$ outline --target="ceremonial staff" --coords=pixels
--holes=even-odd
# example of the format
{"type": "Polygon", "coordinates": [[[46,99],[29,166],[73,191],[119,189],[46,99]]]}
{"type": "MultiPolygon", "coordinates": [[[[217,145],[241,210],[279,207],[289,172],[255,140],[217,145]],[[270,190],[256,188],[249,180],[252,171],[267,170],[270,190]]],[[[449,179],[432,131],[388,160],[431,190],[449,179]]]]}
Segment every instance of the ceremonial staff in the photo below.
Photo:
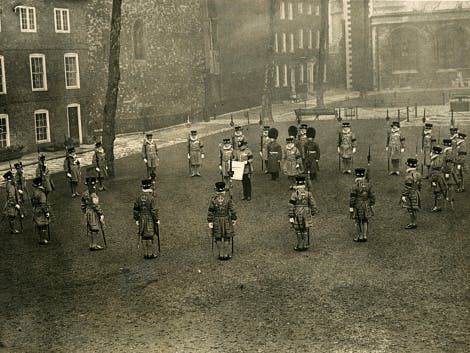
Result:
{"type": "MultiPolygon", "coordinates": [[[[23,225],[22,221],[23,215],[21,210],[21,206],[19,203],[17,191],[17,187],[12,179],[14,189],[15,197],[16,204],[15,207],[16,208],[19,215],[19,219],[21,232],[23,232],[23,225]],[[17,204],[18,207],[16,207],[17,204]]],[[[11,162],[9,159],[9,162],[10,172],[12,172],[11,162]]]]}

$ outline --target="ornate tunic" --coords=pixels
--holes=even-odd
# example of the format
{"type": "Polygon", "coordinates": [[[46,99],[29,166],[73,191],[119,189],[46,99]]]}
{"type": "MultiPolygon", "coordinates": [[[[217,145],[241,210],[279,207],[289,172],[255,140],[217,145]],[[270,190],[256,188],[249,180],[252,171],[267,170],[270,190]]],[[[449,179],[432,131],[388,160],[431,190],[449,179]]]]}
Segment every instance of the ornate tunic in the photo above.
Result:
{"type": "Polygon", "coordinates": [[[108,172],[106,162],[106,155],[103,149],[95,149],[95,152],[92,159],[92,164],[95,169],[95,174],[97,178],[104,178],[108,176],[108,172]],[[97,167],[99,170],[98,172],[96,169],[97,167]]]}
{"type": "Polygon", "coordinates": [[[346,133],[344,132],[340,132],[339,135],[338,142],[338,146],[340,150],[340,156],[343,158],[347,159],[352,158],[353,154],[353,148],[357,148],[357,141],[355,135],[350,131],[346,133]]]}
{"type": "Polygon", "coordinates": [[[81,178],[80,165],[78,158],[75,157],[77,156],[72,155],[68,154],[70,155],[67,155],[64,161],[64,169],[65,173],[70,173],[71,177],[67,177],[69,181],[79,183],[81,178]]]}
{"type": "Polygon", "coordinates": [[[194,137],[194,139],[191,135],[188,139],[188,151],[190,158],[190,164],[193,166],[198,166],[202,164],[202,160],[201,155],[204,154],[204,147],[202,143],[199,139],[198,137],[194,137]]]}
{"type": "Polygon", "coordinates": [[[454,162],[456,158],[456,154],[454,150],[452,150],[452,147],[446,147],[443,152],[443,161],[442,172],[447,185],[453,185],[457,184],[458,178],[456,173],[456,169],[454,167],[454,162]]]}
{"type": "Polygon", "coordinates": [[[315,172],[319,170],[319,167],[317,162],[320,158],[320,149],[318,143],[317,143],[312,139],[308,139],[304,146],[305,164],[306,171],[315,172]]]}
{"type": "Polygon", "coordinates": [[[134,202],[134,206],[133,211],[134,220],[139,221],[139,235],[143,238],[153,238],[156,234],[157,230],[156,227],[156,223],[158,220],[158,211],[156,199],[153,194],[153,189],[149,189],[141,192],[134,202]]]}
{"type": "Polygon", "coordinates": [[[158,150],[155,141],[144,138],[144,140],[142,148],[142,157],[143,159],[147,159],[147,167],[152,168],[152,167],[156,167],[159,165],[158,150]]]}
{"type": "Polygon", "coordinates": [[[229,173],[231,169],[231,162],[234,158],[234,153],[232,147],[232,146],[219,145],[219,149],[220,161],[219,161],[221,168],[221,172],[223,177],[226,178],[230,176],[229,173]]]}
{"type": "Polygon", "coordinates": [[[95,231],[95,232],[99,231],[100,227],[100,217],[103,213],[101,208],[99,204],[99,198],[95,192],[90,193],[87,189],[82,195],[81,202],[81,207],[82,211],[86,216],[87,224],[87,228],[91,231],[95,231]]]}
{"type": "Polygon", "coordinates": [[[389,155],[392,160],[399,160],[401,157],[401,149],[405,149],[404,140],[405,142],[405,137],[400,134],[402,133],[398,130],[399,131],[389,131],[387,135],[387,142],[386,146],[389,148],[389,155]]]}
{"type": "Polygon", "coordinates": [[[37,227],[42,227],[47,226],[50,222],[50,211],[47,201],[44,187],[34,187],[32,191],[31,201],[33,208],[33,220],[37,227]]]}
{"type": "Polygon", "coordinates": [[[285,175],[291,176],[295,176],[299,175],[299,170],[301,162],[301,154],[297,147],[293,144],[287,144],[284,150],[283,159],[283,171],[285,175]]]}
{"type": "Polygon", "coordinates": [[[446,189],[446,185],[443,174],[442,170],[444,162],[442,154],[434,154],[431,158],[431,167],[430,165],[431,172],[431,184],[434,190],[434,193],[444,193],[446,189]]]}
{"type": "Polygon", "coordinates": [[[363,222],[367,221],[369,217],[373,215],[372,208],[371,208],[375,203],[375,195],[369,182],[363,179],[358,179],[360,180],[356,180],[355,184],[351,191],[350,196],[350,208],[354,208],[354,219],[363,222]]]}
{"type": "Polygon", "coordinates": [[[313,197],[312,193],[304,188],[299,188],[291,194],[289,202],[290,207],[289,212],[289,217],[294,219],[294,229],[301,231],[306,229],[312,226],[313,222],[312,215],[316,214],[318,211],[317,205],[313,197]]]}
{"type": "Polygon", "coordinates": [[[216,239],[219,238],[229,238],[234,236],[234,231],[232,221],[236,220],[237,216],[234,208],[233,203],[229,195],[220,193],[222,194],[217,194],[212,197],[209,204],[207,220],[209,223],[213,223],[213,235],[216,239]]]}
{"type": "Polygon", "coordinates": [[[52,191],[55,190],[55,186],[51,176],[50,174],[50,170],[48,168],[46,164],[39,161],[38,166],[36,169],[36,177],[41,177],[42,181],[42,185],[43,185],[47,193],[52,191]]]}
{"type": "Polygon", "coordinates": [[[431,132],[427,133],[423,134],[422,146],[424,157],[424,159],[423,164],[428,167],[430,166],[431,162],[431,155],[432,149],[436,144],[436,139],[432,134],[431,132]]]}

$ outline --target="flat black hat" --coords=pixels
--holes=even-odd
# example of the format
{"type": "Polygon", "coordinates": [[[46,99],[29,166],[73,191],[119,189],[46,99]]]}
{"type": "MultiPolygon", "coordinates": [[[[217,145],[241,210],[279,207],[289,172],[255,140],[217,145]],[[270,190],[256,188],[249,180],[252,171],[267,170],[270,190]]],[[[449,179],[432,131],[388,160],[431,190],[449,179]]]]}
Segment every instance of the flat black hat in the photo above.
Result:
{"type": "Polygon", "coordinates": [[[308,125],[306,124],[301,124],[301,129],[307,129],[308,127],[308,125]]]}
{"type": "Polygon", "coordinates": [[[231,139],[229,138],[225,138],[222,140],[224,141],[222,142],[226,144],[231,142],[231,139]]]}
{"type": "Polygon", "coordinates": [[[92,177],[94,176],[90,177],[86,177],[85,181],[85,185],[95,185],[96,183],[96,177],[92,177]]]}
{"type": "Polygon", "coordinates": [[[152,184],[152,179],[145,179],[141,181],[141,184],[143,189],[147,189],[151,188],[153,183],[152,184]]]}
{"type": "Polygon", "coordinates": [[[3,176],[4,179],[8,180],[12,178],[13,177],[13,173],[11,171],[7,171],[3,176]]]}
{"type": "Polygon", "coordinates": [[[425,128],[432,128],[433,126],[433,124],[431,123],[425,123],[425,128]]]}
{"type": "Polygon", "coordinates": [[[450,139],[443,139],[443,142],[444,146],[452,146],[452,140],[450,139]]]}
{"type": "Polygon", "coordinates": [[[433,146],[433,149],[432,147],[434,153],[440,154],[442,152],[442,148],[439,146],[433,146]]]}
{"type": "Polygon", "coordinates": [[[466,138],[466,134],[461,132],[459,132],[458,135],[459,138],[465,139],[466,138]]]}
{"type": "Polygon", "coordinates": [[[417,159],[413,158],[408,158],[406,162],[407,165],[411,167],[416,167],[418,163],[417,159]]]}
{"type": "Polygon", "coordinates": [[[278,130],[275,128],[270,128],[268,132],[268,137],[275,139],[277,139],[279,134],[278,130]]]}
{"type": "Polygon", "coordinates": [[[23,166],[21,161],[14,164],[15,169],[18,169],[22,167],[23,166]]]}
{"type": "Polygon", "coordinates": [[[102,146],[102,142],[99,141],[95,143],[95,147],[99,147],[102,146]]]}
{"type": "Polygon", "coordinates": [[[392,127],[397,126],[395,127],[400,127],[400,122],[396,121],[393,121],[391,125],[392,127]]]}
{"type": "Polygon", "coordinates": [[[75,147],[71,146],[69,147],[67,147],[67,152],[70,153],[75,152],[75,147]]]}
{"type": "Polygon", "coordinates": [[[263,130],[268,131],[270,128],[270,126],[263,126],[263,130]]]}
{"type": "Polygon", "coordinates": [[[305,176],[296,176],[296,185],[305,185],[306,180],[305,176]]]}
{"type": "Polygon", "coordinates": [[[196,130],[192,130],[190,131],[191,135],[196,135],[197,133],[197,131],[196,130]]]}
{"type": "Polygon", "coordinates": [[[355,168],[355,174],[357,177],[361,177],[365,176],[365,170],[366,172],[365,168],[355,168]]]}
{"type": "Polygon", "coordinates": [[[225,191],[225,186],[226,186],[224,182],[216,182],[215,185],[215,189],[220,192],[225,191]]]}
{"type": "Polygon", "coordinates": [[[343,122],[342,125],[342,127],[350,127],[350,122],[343,122]]]}

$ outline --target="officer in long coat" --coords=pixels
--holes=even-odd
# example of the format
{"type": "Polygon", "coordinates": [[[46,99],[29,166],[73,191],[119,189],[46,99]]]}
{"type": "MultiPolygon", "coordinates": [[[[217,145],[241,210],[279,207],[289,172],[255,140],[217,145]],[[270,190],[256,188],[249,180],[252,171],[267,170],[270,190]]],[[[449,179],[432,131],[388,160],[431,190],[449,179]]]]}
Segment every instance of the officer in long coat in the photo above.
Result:
{"type": "Polygon", "coordinates": [[[423,155],[423,164],[426,168],[427,172],[425,178],[429,178],[430,174],[431,156],[433,147],[435,146],[437,141],[432,131],[433,125],[432,123],[425,123],[423,130],[422,143],[422,148],[421,148],[423,155]]]}
{"type": "Polygon", "coordinates": [[[104,224],[104,215],[101,207],[99,203],[99,198],[96,191],[96,182],[97,182],[95,177],[87,177],[85,183],[88,188],[82,195],[81,200],[81,211],[85,214],[86,220],[87,233],[90,238],[90,243],[89,248],[91,251],[102,250],[105,248],[98,243],[99,232],[104,224]]]}
{"type": "Polygon", "coordinates": [[[51,211],[47,201],[46,192],[44,187],[42,184],[42,177],[35,177],[32,182],[33,190],[32,188],[31,202],[33,209],[33,222],[37,232],[39,239],[39,244],[44,245],[49,243],[50,237],[50,231],[49,227],[51,220],[51,211]]]}
{"type": "Polygon", "coordinates": [[[219,260],[227,260],[231,258],[230,251],[230,245],[233,240],[234,235],[234,227],[237,217],[231,197],[226,193],[226,186],[224,182],[217,182],[215,185],[215,189],[216,193],[211,198],[209,203],[207,219],[208,225],[212,232],[213,241],[216,243],[219,253],[219,260]]]}
{"type": "Polygon", "coordinates": [[[253,154],[251,150],[247,145],[247,141],[242,141],[239,146],[238,161],[239,161],[244,163],[244,168],[242,180],[243,195],[242,200],[250,201],[252,195],[251,178],[253,170],[253,154]]]}
{"type": "Polygon", "coordinates": [[[337,148],[339,156],[341,159],[342,172],[346,174],[351,174],[352,170],[352,163],[353,157],[356,152],[357,144],[357,140],[355,134],[351,131],[350,122],[342,122],[342,128],[338,135],[338,141],[337,148]]]}
{"type": "Polygon", "coordinates": [[[304,146],[304,150],[305,160],[304,164],[305,166],[305,172],[309,175],[311,180],[317,179],[317,174],[319,170],[320,150],[318,143],[314,140],[316,135],[316,130],[312,127],[308,127],[306,132],[307,140],[304,146]]]}
{"type": "Polygon", "coordinates": [[[5,180],[6,202],[5,201],[4,212],[5,216],[8,218],[10,233],[13,234],[19,234],[22,227],[22,218],[24,217],[19,200],[20,195],[19,194],[17,188],[13,179],[13,174],[11,171],[7,171],[3,176],[5,180]],[[16,226],[18,221],[21,224],[17,224],[21,227],[16,226]]]}
{"type": "Polygon", "coordinates": [[[400,130],[400,123],[395,121],[391,124],[391,129],[387,132],[386,151],[388,151],[388,156],[391,162],[391,168],[390,175],[399,175],[400,173],[399,168],[402,155],[405,150],[405,143],[404,145],[405,138],[402,134],[400,130]]]}
{"type": "Polygon", "coordinates": [[[414,158],[408,158],[406,164],[408,167],[405,174],[404,181],[404,185],[401,196],[401,203],[402,207],[406,209],[410,217],[410,223],[404,229],[413,229],[417,228],[417,213],[421,207],[421,198],[420,193],[421,189],[422,175],[417,170],[418,161],[414,158]]]}
{"type": "Polygon", "coordinates": [[[152,189],[153,184],[151,179],[146,179],[141,182],[142,186],[142,190],[136,198],[133,209],[133,215],[138,227],[139,244],[142,243],[145,259],[152,259],[157,257],[158,250],[157,245],[158,227],[159,223],[158,214],[157,202],[152,189]]]}
{"type": "Polygon", "coordinates": [[[268,132],[268,137],[271,139],[267,146],[268,160],[268,171],[271,176],[272,180],[276,180],[279,177],[280,165],[282,158],[282,148],[277,141],[278,136],[279,132],[276,128],[271,128],[268,132]]]}
{"type": "Polygon", "coordinates": [[[204,147],[198,135],[196,130],[192,130],[188,138],[188,150],[187,157],[189,161],[190,169],[190,173],[191,177],[195,176],[199,177],[201,176],[200,171],[203,159],[205,158],[204,147]]]}
{"type": "Polygon", "coordinates": [[[355,173],[356,177],[350,193],[349,206],[350,217],[354,220],[356,230],[356,234],[353,240],[356,242],[363,242],[367,241],[368,231],[368,227],[370,219],[374,215],[373,208],[376,201],[374,192],[366,176],[367,172],[365,168],[356,168],[355,173]]]}
{"type": "Polygon", "coordinates": [[[157,167],[159,163],[158,149],[156,143],[153,139],[153,135],[151,132],[147,132],[144,139],[142,147],[142,157],[147,169],[147,178],[156,178],[157,167]]]}
{"type": "Polygon", "coordinates": [[[102,144],[99,140],[95,145],[94,153],[92,159],[92,166],[94,169],[95,173],[98,183],[98,190],[101,191],[107,190],[103,183],[103,181],[108,175],[108,167],[106,161],[106,155],[103,148],[102,144]]]}
{"type": "Polygon", "coordinates": [[[234,157],[237,161],[238,158],[239,148],[241,142],[246,141],[246,138],[244,134],[241,126],[235,126],[234,131],[232,138],[232,142],[233,146],[234,157]]]}
{"type": "Polygon", "coordinates": [[[66,174],[66,180],[70,185],[72,197],[81,196],[77,191],[78,184],[81,180],[81,176],[80,163],[75,152],[75,147],[68,147],[66,155],[63,166],[66,174]]]}

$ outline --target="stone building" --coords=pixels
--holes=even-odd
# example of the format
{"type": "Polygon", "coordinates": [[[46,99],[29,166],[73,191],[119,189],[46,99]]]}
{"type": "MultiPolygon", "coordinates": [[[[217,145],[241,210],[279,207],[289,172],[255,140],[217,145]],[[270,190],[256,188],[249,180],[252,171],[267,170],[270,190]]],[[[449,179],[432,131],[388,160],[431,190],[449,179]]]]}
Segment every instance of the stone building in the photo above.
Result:
{"type": "Polygon", "coordinates": [[[27,0],[23,1],[11,0],[3,0],[0,4],[0,147],[15,145],[24,145],[26,149],[33,150],[38,146],[62,148],[67,138],[72,138],[76,144],[85,140],[84,117],[88,114],[89,86],[87,59],[87,48],[84,24],[85,20],[84,1],[60,0],[27,0]]]}

